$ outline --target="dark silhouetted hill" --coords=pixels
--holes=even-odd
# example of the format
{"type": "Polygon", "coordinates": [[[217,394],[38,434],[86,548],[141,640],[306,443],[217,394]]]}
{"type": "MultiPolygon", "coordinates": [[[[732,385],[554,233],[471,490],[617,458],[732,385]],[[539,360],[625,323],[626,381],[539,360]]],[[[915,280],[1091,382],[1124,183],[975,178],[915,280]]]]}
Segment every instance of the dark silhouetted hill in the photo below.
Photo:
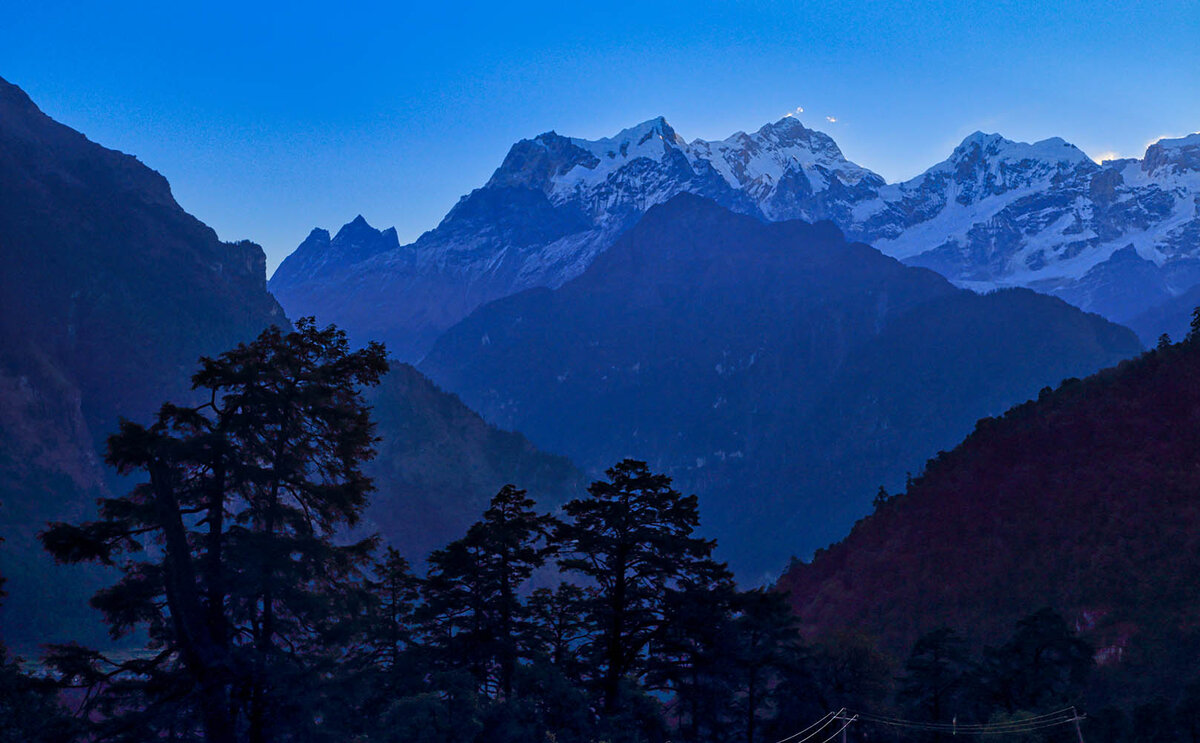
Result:
{"type": "Polygon", "coordinates": [[[1027,399],[1043,386],[1113,364],[1141,350],[1132,332],[1052,298],[1019,289],[980,296],[954,287],[932,271],[907,267],[864,244],[848,242],[830,222],[762,222],[685,193],[657,206],[578,277],[556,290],[535,289],[486,305],[442,336],[419,368],[500,427],[521,430],[538,446],[595,471],[625,456],[641,457],[675,477],[682,488],[699,492],[707,530],[721,540],[723,553],[745,577],[781,568],[792,552],[806,553],[840,536],[865,511],[879,483],[894,487],[933,453],[962,439],[976,420],[1027,399]]]}
{"type": "Polygon", "coordinates": [[[806,563],[795,563],[782,579],[807,630],[813,634],[850,627],[880,636],[894,652],[905,652],[919,634],[942,625],[954,626],[976,642],[996,642],[1016,619],[1048,604],[1066,615],[1099,650],[1103,683],[1124,699],[1182,686],[1197,676],[1193,662],[1200,642],[1200,458],[1200,342],[1191,341],[1155,350],[1083,380],[1071,379],[998,417],[983,419],[960,445],[928,462],[924,475],[855,526],[848,536],[806,563]]]}
{"type": "MultiPolygon", "coordinates": [[[[0,80],[0,537],[0,573],[10,578],[0,618],[5,643],[30,653],[38,643],[74,639],[103,642],[103,631],[85,601],[104,580],[94,569],[54,566],[34,538],[48,520],[83,520],[93,513],[97,497],[129,488],[102,462],[103,443],[122,417],[145,422],[165,400],[190,400],[190,378],[201,355],[215,354],[254,337],[268,325],[288,322],[266,288],[263,252],[251,242],[227,243],[176,204],[165,179],[132,157],[100,146],[44,115],[19,88],[0,80]]],[[[409,558],[419,562],[429,549],[457,537],[485,509],[488,499],[507,481],[522,485],[550,507],[572,495],[580,477],[569,461],[537,452],[522,436],[497,430],[407,366],[398,366],[372,394],[382,442],[371,472],[378,480],[368,517],[409,558]]],[[[371,251],[373,232],[360,219],[339,236],[348,251],[371,251]]]]}
{"type": "Polygon", "coordinates": [[[0,503],[0,532],[9,540],[0,550],[0,570],[11,577],[3,621],[6,640],[53,639],[53,624],[71,624],[89,611],[71,598],[84,594],[71,589],[90,579],[82,570],[53,569],[32,540],[46,520],[88,513],[95,497],[114,484],[99,455],[104,437],[115,428],[119,416],[145,419],[164,399],[184,397],[196,359],[252,337],[269,324],[286,322],[282,311],[265,287],[265,258],[261,248],[249,242],[227,243],[176,204],[165,178],[131,156],[102,147],[44,115],[20,89],[0,79],[0,503]]]}

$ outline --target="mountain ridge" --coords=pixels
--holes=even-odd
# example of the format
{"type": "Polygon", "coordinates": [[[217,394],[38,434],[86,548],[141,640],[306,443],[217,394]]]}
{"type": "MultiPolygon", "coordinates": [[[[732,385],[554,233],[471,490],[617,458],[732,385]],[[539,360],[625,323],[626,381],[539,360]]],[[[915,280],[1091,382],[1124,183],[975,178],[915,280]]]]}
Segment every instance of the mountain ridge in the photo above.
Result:
{"type": "Polygon", "coordinates": [[[128,486],[102,463],[103,440],[122,416],[146,420],[165,399],[193,400],[188,377],[200,354],[212,354],[257,335],[266,325],[285,322],[282,309],[266,289],[265,254],[251,242],[227,243],[176,203],[166,179],[132,156],[105,148],[45,115],[20,88],[0,78],[0,526],[5,541],[0,553],[11,596],[1,611],[6,640],[28,639],[28,634],[73,624],[99,630],[83,598],[95,584],[96,572],[77,567],[53,568],[34,536],[47,520],[79,517],[93,510],[95,499],[128,486]]]}
{"type": "MultiPolygon", "coordinates": [[[[164,402],[200,404],[189,384],[201,356],[213,356],[256,337],[268,325],[287,325],[287,318],[267,289],[263,250],[250,242],[226,243],[173,200],[167,181],[133,157],[105,148],[43,114],[21,89],[0,79],[0,538],[0,567],[9,595],[0,608],[4,644],[18,651],[36,653],[41,643],[77,640],[111,643],[86,601],[105,581],[96,569],[55,565],[35,537],[48,521],[84,521],[94,516],[96,499],[127,491],[134,484],[103,463],[105,441],[123,418],[146,424],[164,402]]],[[[378,456],[367,466],[377,485],[366,519],[416,564],[433,548],[461,534],[503,484],[514,481],[551,508],[578,491],[579,473],[569,461],[537,451],[522,435],[497,430],[410,367],[398,364],[369,395],[378,425],[378,456]]],[[[333,243],[347,255],[365,255],[395,243],[395,232],[376,232],[360,218],[331,238],[326,231],[309,237],[333,243]]]]}
{"type": "Polygon", "coordinates": [[[556,289],[534,288],[483,305],[440,338],[418,368],[501,428],[520,430],[538,447],[564,455],[592,473],[625,456],[636,456],[674,477],[682,489],[696,491],[725,554],[744,577],[779,568],[793,551],[814,548],[835,538],[858,516],[881,481],[891,486],[935,451],[958,441],[979,416],[998,413],[1049,383],[1118,362],[1141,349],[1132,332],[1030,290],[1008,290],[983,297],[957,288],[930,270],[905,266],[864,244],[848,241],[833,222],[766,222],[684,192],[653,208],[579,276],[556,289]],[[753,524],[788,524],[791,536],[762,536],[753,524]],[[819,516],[813,523],[797,518],[808,511],[819,516]]]}
{"type": "MultiPolygon", "coordinates": [[[[721,141],[686,140],[661,116],[594,141],[549,132],[517,142],[485,184],[463,197],[438,225],[408,246],[398,246],[360,261],[336,261],[327,270],[297,277],[289,255],[270,283],[288,309],[337,321],[359,335],[388,339],[403,359],[419,360],[442,332],[485,302],[535,286],[556,287],[579,274],[652,206],[684,191],[705,196],[732,210],[772,221],[831,219],[848,234],[908,263],[934,269],[958,285],[980,291],[1020,286],[1047,293],[1124,323],[1200,283],[1200,135],[1154,143],[1143,158],[1096,163],[1076,147],[1056,136],[1030,144],[979,131],[967,136],[946,159],[906,182],[887,184],[882,177],[846,159],[832,137],[788,116],[748,134],[740,131],[721,141]],[[1128,246],[1150,264],[1128,280],[1112,257],[1128,246]]],[[[1142,339],[1149,344],[1158,334],[1151,329],[1142,339]]]]}

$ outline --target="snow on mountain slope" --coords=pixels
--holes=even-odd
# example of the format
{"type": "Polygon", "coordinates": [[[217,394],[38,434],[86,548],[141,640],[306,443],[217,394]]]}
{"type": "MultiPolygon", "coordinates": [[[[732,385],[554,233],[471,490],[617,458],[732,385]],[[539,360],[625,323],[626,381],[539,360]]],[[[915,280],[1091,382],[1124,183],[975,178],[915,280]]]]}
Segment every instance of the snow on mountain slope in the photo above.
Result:
{"type": "Polygon", "coordinates": [[[906,262],[934,269],[962,286],[982,291],[1019,285],[1052,294],[1122,323],[1200,282],[1200,223],[1196,207],[1200,192],[1200,135],[1155,143],[1141,161],[1130,159],[1095,164],[1080,150],[1056,137],[1032,144],[1014,143],[994,134],[975,133],[965,139],[949,158],[914,179],[882,188],[877,198],[856,204],[851,221],[842,223],[847,232],[906,262]]]}
{"type": "Polygon", "coordinates": [[[969,135],[946,160],[907,182],[893,184],[845,158],[833,139],[789,116],[749,134],[739,132],[721,141],[685,140],[661,116],[597,141],[547,133],[516,143],[487,183],[461,199],[437,227],[405,247],[356,219],[349,240],[317,230],[282,265],[269,285],[291,316],[311,314],[347,327],[356,337],[384,339],[401,359],[419,359],[438,335],[482,303],[537,286],[556,287],[577,275],[650,208],[683,191],[705,196],[730,209],[766,220],[833,220],[846,233],[908,263],[934,269],[961,286],[981,291],[1018,285],[1049,293],[1122,323],[1200,284],[1200,134],[1153,143],[1144,158],[1097,162],[1059,137],[1027,144],[980,132],[969,135]]]}
{"type": "MultiPolygon", "coordinates": [[[[845,160],[833,140],[789,117],[749,135],[741,133],[721,142],[684,141],[661,116],[597,141],[569,138],[550,132],[516,143],[488,182],[461,199],[438,226],[410,245],[381,250],[353,251],[338,247],[339,238],[317,231],[279,267],[269,286],[292,317],[311,314],[346,327],[355,337],[381,339],[402,359],[418,360],[439,334],[481,304],[535,286],[556,287],[584,271],[592,259],[650,208],[684,191],[707,197],[735,211],[767,219],[802,217],[810,220],[844,216],[846,205],[874,194],[885,183],[881,177],[845,160]]],[[[377,246],[383,239],[379,232],[364,241],[377,246]]]]}
{"type": "Polygon", "coordinates": [[[696,157],[709,161],[731,185],[744,192],[757,203],[764,216],[772,220],[801,219],[814,222],[819,219],[845,217],[845,206],[873,196],[886,183],[880,176],[845,159],[835,142],[826,134],[805,128],[796,118],[788,116],[773,124],[765,125],[752,136],[741,132],[715,144],[697,140],[690,145],[696,157]],[[822,192],[831,198],[809,200],[822,192]]]}

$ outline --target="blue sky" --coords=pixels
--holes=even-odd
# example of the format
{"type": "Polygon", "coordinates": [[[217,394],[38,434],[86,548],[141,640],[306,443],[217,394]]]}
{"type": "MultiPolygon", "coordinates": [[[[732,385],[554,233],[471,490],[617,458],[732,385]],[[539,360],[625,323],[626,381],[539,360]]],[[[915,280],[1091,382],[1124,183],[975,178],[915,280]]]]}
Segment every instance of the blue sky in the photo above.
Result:
{"type": "Polygon", "coordinates": [[[1140,156],[1149,140],[1200,131],[1200,2],[965,1],[815,2],[464,3],[447,0],[414,3],[62,2],[10,3],[0,28],[0,75],[25,89],[46,112],[107,146],[133,153],[168,177],[181,204],[228,239],[250,238],[264,245],[271,269],[316,225],[335,229],[360,212],[377,227],[396,226],[403,242],[434,226],[460,195],[483,183],[514,141],[552,129],[571,136],[598,137],[661,114],[686,138],[720,139],[738,130],[751,130],[803,106],[802,122],[831,134],[849,158],[894,180],[910,177],[945,157],[964,135],[979,129],[1026,141],[1060,135],[1093,155],[1140,156]]]}

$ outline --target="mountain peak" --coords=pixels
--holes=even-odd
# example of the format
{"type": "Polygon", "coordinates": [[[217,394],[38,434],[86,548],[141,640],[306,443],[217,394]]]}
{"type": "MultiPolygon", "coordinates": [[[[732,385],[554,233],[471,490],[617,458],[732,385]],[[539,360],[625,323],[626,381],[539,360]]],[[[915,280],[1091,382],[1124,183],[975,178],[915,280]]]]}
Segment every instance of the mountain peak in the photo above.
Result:
{"type": "Polygon", "coordinates": [[[370,225],[361,214],[354,219],[342,227],[333,238],[335,242],[358,241],[365,239],[373,239],[379,237],[381,232],[370,225]]]}
{"type": "Polygon", "coordinates": [[[381,231],[373,228],[361,214],[346,224],[331,238],[328,229],[314,228],[303,242],[281,264],[271,279],[272,285],[275,289],[284,284],[307,281],[329,269],[340,270],[376,255],[399,247],[397,234],[394,228],[381,231]]]}
{"type": "Polygon", "coordinates": [[[36,106],[27,94],[18,86],[11,83],[2,77],[0,77],[0,108],[18,107],[28,109],[32,108],[36,110],[36,106]]]}
{"type": "Polygon", "coordinates": [[[620,157],[624,160],[642,156],[650,156],[655,160],[671,148],[684,148],[686,144],[662,115],[625,129],[612,136],[592,141],[572,138],[573,143],[601,157],[620,157]]]}
{"type": "Polygon", "coordinates": [[[825,133],[805,126],[797,117],[789,115],[775,122],[765,125],[758,130],[756,136],[769,140],[781,147],[790,148],[799,147],[822,157],[835,161],[845,161],[844,155],[832,137],[825,133]]]}
{"type": "Polygon", "coordinates": [[[1169,170],[1177,173],[1190,172],[1200,172],[1200,133],[1194,133],[1184,137],[1159,139],[1148,147],[1143,162],[1143,170],[1149,173],[1161,170],[1169,170]]]}
{"type": "Polygon", "coordinates": [[[659,132],[668,131],[675,131],[667,121],[664,116],[660,115],[642,122],[630,129],[637,131],[655,131],[659,132]]]}
{"type": "Polygon", "coordinates": [[[789,114],[776,121],[763,125],[759,130],[759,134],[765,131],[786,132],[814,132],[803,124],[798,117],[791,114],[789,114]]]}
{"type": "Polygon", "coordinates": [[[1052,164],[1076,165],[1092,161],[1083,151],[1059,137],[1054,137],[1031,143],[1010,140],[997,133],[987,133],[976,131],[966,137],[954,151],[950,160],[956,163],[969,159],[975,160],[1020,162],[1027,160],[1034,160],[1052,164]]]}
{"type": "Polygon", "coordinates": [[[995,142],[1013,143],[998,133],[988,133],[981,130],[976,130],[964,138],[958,148],[968,147],[972,144],[985,144],[995,142]]]}
{"type": "Polygon", "coordinates": [[[1002,148],[1016,145],[1017,143],[1007,139],[997,133],[987,133],[977,130],[964,138],[959,145],[954,148],[949,160],[957,162],[970,158],[978,158],[985,159],[996,156],[1002,148]]]}

